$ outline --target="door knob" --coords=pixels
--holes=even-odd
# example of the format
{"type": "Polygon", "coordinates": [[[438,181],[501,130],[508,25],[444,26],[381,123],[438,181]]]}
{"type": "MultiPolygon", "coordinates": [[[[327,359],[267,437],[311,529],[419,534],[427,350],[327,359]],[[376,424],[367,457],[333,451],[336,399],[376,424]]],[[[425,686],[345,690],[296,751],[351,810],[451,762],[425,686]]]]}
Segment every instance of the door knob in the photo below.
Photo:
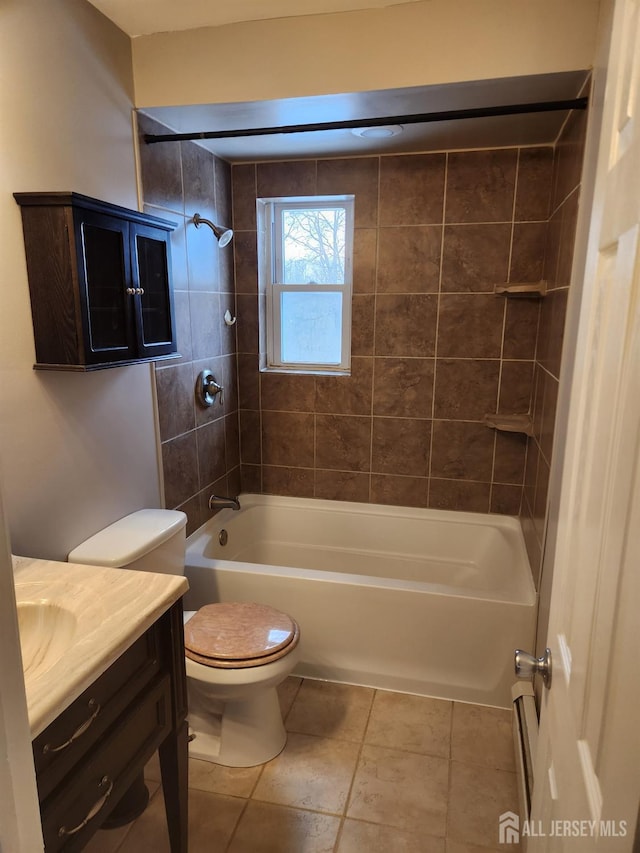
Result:
{"type": "Polygon", "coordinates": [[[545,687],[550,688],[551,684],[552,668],[552,657],[550,648],[546,648],[544,655],[538,658],[531,654],[520,650],[515,650],[514,661],[514,666],[516,677],[523,679],[533,679],[536,674],[541,674],[545,687]]]}

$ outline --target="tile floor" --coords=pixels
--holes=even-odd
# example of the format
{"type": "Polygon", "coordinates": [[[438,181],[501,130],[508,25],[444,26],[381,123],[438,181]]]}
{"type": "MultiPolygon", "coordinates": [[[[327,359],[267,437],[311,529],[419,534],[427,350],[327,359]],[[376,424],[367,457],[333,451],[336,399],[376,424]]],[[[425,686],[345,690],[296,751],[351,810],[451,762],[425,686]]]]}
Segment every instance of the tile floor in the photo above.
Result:
{"type": "MultiPolygon", "coordinates": [[[[501,849],[516,852],[518,845],[498,845],[498,815],[508,810],[518,812],[513,755],[510,711],[292,677],[281,686],[280,697],[289,738],[283,753],[264,766],[244,769],[227,768],[196,760],[190,760],[189,799],[189,853],[492,853],[501,849]]],[[[146,767],[151,799],[146,812],[131,826],[97,833],[85,850],[91,853],[164,853],[169,851],[157,760],[146,767]]]]}

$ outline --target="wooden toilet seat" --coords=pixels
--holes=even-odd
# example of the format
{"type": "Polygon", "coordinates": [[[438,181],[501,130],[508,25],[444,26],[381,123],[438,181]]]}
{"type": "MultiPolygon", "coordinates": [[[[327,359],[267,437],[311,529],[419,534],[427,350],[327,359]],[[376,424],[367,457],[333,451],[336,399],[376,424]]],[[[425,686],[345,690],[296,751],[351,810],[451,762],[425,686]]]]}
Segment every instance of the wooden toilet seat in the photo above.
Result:
{"type": "Polygon", "coordinates": [[[297,623],[288,615],[268,606],[254,603],[218,603],[203,606],[185,625],[185,654],[190,659],[210,667],[227,668],[238,668],[260,666],[275,661],[292,651],[299,641],[300,632],[297,623]]]}

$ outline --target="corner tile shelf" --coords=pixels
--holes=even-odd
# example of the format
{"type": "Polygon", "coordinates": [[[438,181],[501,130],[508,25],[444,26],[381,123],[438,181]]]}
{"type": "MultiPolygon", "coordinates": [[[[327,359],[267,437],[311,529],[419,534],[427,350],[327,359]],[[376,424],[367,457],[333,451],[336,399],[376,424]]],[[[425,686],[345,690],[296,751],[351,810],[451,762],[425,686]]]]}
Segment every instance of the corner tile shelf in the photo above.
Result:
{"type": "Polygon", "coordinates": [[[493,414],[485,414],[483,419],[486,426],[502,431],[507,432],[521,433],[530,436],[534,436],[533,424],[532,417],[528,414],[517,414],[513,415],[493,414]]]}
{"type": "Polygon", "coordinates": [[[547,287],[547,281],[543,280],[533,283],[521,283],[495,284],[494,293],[497,295],[503,295],[509,297],[516,297],[541,298],[545,296],[547,287]]]}

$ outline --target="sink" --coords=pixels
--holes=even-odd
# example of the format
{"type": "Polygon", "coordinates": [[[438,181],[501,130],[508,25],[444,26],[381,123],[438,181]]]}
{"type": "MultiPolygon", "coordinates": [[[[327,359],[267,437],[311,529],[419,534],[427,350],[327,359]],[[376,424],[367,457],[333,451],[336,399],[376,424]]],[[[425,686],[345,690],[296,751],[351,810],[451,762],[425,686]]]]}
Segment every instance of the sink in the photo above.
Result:
{"type": "Polygon", "coordinates": [[[72,644],[77,626],[77,619],[74,613],[59,603],[44,599],[27,601],[19,601],[17,607],[23,667],[25,677],[34,678],[45,672],[58,661],[72,644]]]}

